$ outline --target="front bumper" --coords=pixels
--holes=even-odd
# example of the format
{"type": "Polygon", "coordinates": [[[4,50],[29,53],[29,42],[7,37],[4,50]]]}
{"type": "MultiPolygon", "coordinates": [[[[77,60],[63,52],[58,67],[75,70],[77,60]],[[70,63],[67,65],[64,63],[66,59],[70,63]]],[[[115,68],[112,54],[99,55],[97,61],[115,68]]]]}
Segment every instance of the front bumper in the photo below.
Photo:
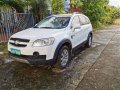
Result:
{"type": "Polygon", "coordinates": [[[37,58],[32,56],[20,55],[20,56],[12,54],[9,52],[9,56],[8,54],[10,60],[11,59],[12,61],[16,61],[29,64],[34,65],[54,65],[55,64],[55,60],[53,59],[47,60],[46,61],[45,56],[41,55],[40,54],[37,58]]]}
{"type": "Polygon", "coordinates": [[[34,56],[32,55],[36,52],[38,52],[40,56],[42,56],[46,55],[46,58],[45,59],[49,61],[50,60],[54,58],[54,54],[55,50],[54,46],[50,45],[52,46],[38,47],[31,47],[31,43],[28,44],[27,47],[17,47],[12,45],[8,43],[8,51],[10,52],[12,47],[14,49],[20,50],[21,55],[28,56],[34,56]]]}

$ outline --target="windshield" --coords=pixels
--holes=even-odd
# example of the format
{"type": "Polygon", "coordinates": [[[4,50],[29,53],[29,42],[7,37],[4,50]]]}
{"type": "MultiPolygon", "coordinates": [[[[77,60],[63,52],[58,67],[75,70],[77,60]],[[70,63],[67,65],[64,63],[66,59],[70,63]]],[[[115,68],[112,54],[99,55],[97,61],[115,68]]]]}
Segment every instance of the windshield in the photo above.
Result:
{"type": "Polygon", "coordinates": [[[34,26],[34,28],[46,28],[55,29],[59,29],[67,27],[69,23],[70,19],[70,17],[61,17],[51,16],[49,17],[48,17],[44,19],[34,26]]]}

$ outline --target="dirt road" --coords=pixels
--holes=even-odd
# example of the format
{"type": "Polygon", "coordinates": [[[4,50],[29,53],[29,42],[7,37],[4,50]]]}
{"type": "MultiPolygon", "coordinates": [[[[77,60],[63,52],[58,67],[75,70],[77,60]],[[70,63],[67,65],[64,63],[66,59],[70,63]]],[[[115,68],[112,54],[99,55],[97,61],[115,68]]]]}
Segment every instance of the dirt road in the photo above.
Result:
{"type": "MultiPolygon", "coordinates": [[[[97,59],[95,63],[84,76],[84,77],[77,87],[76,90],[120,90],[120,28],[116,29],[113,30],[115,31],[112,37],[101,54],[97,59]]],[[[109,31],[112,32],[114,31],[109,31]]]]}
{"type": "Polygon", "coordinates": [[[82,47],[77,53],[76,51],[76,55],[72,60],[68,68],[62,72],[58,73],[58,71],[51,68],[47,66],[35,67],[25,64],[17,62],[13,62],[5,64],[3,63],[4,59],[5,58],[1,58],[0,67],[0,90],[120,90],[120,26],[110,26],[102,30],[98,31],[94,33],[94,36],[92,48],[86,49],[84,51],[82,47]]]}

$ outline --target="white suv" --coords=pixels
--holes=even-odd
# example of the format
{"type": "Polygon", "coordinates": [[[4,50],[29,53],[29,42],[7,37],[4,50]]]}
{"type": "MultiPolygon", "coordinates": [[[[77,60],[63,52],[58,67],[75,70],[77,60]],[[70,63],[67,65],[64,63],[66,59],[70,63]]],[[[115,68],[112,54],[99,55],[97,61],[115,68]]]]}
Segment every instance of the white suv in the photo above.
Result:
{"type": "Polygon", "coordinates": [[[17,61],[24,62],[35,65],[40,64],[48,64],[58,66],[61,68],[65,68],[68,64],[71,58],[71,54],[75,51],[82,45],[84,44],[85,45],[88,47],[90,47],[92,43],[92,26],[88,17],[82,14],[64,14],[60,15],[53,15],[46,18],[41,21],[33,27],[19,32],[11,36],[8,43],[8,50],[10,54],[10,57],[17,61]]]}

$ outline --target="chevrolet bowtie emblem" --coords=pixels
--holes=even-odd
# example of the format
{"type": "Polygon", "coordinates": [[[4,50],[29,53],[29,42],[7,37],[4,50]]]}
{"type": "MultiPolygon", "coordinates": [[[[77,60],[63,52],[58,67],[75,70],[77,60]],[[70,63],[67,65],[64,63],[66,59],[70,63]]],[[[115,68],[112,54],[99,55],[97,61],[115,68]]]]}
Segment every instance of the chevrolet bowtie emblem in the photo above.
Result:
{"type": "Polygon", "coordinates": [[[20,42],[17,40],[13,42],[16,44],[17,46],[20,42]]]}

